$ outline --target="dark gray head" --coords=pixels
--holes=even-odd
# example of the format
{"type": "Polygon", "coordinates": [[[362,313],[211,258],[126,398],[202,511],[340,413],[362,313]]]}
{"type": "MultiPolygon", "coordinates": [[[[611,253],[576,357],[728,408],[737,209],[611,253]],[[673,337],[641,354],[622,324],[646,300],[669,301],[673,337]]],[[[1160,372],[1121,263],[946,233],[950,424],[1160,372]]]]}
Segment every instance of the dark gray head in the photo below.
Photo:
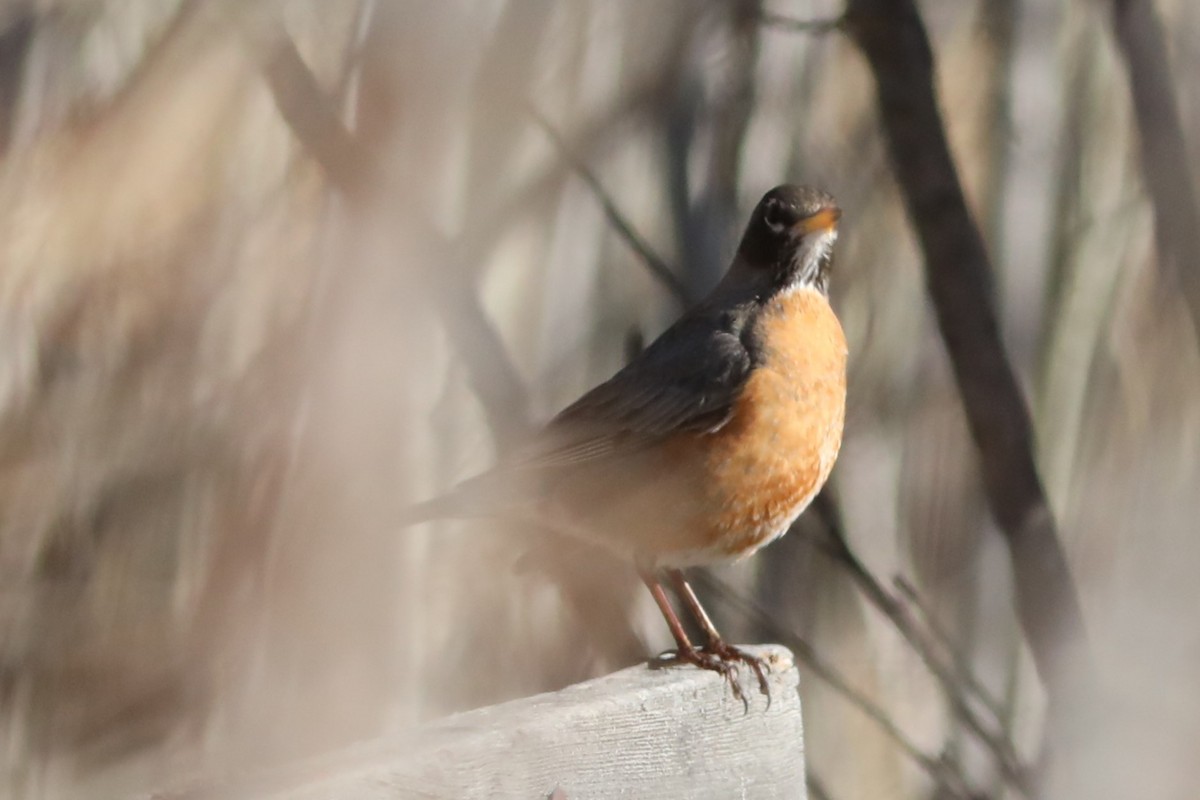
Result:
{"type": "Polygon", "coordinates": [[[837,236],[837,225],[841,212],[834,198],[821,190],[803,186],[781,185],[766,193],[753,212],[738,250],[739,260],[753,271],[764,271],[769,275],[771,288],[778,290],[806,285],[812,286],[822,292],[827,292],[832,246],[837,236]]]}

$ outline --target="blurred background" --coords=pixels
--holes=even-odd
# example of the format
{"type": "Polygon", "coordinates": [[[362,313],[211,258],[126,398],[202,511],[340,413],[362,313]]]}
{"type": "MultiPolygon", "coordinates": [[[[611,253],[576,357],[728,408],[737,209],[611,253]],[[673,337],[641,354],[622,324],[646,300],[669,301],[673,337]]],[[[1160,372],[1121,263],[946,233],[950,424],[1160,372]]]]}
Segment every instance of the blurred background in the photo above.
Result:
{"type": "MultiPolygon", "coordinates": [[[[813,183],[833,193],[845,209],[831,290],[851,347],[847,433],[829,497],[864,575],[831,554],[811,513],[772,548],[703,580],[707,601],[733,640],[785,642],[804,656],[802,690],[814,798],[1022,797],[1010,766],[1037,762],[1047,700],[1014,616],[1010,556],[984,500],[978,460],[925,287],[923,263],[884,148],[872,76],[853,41],[829,25],[797,31],[780,19],[834,21],[843,9],[835,0],[576,0],[258,0],[6,0],[0,10],[0,796],[19,798],[112,797],[296,759],[471,707],[556,688],[641,661],[671,641],[631,570],[551,534],[478,522],[398,530],[401,510],[478,471],[585,390],[605,378],[718,280],[757,199],[778,182],[813,183]],[[893,601],[919,635],[906,637],[878,593],[893,601]],[[955,681],[938,680],[929,660],[952,665],[955,681]]],[[[1186,293],[1159,265],[1130,89],[1107,3],[1096,0],[923,0],[950,145],[991,258],[1003,336],[1035,422],[1037,463],[1079,588],[1100,694],[1074,730],[1068,797],[1194,798],[1200,770],[1200,351],[1186,293]]],[[[1200,4],[1158,0],[1190,164],[1200,164],[1200,4]]]]}

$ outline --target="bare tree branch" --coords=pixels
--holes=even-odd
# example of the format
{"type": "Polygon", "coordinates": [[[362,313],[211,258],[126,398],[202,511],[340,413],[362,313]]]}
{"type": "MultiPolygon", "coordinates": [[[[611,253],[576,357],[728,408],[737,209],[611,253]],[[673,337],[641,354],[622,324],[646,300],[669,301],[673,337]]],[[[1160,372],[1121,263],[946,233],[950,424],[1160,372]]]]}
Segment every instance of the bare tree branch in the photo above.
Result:
{"type": "MultiPolygon", "coordinates": [[[[506,191],[504,198],[496,207],[484,210],[480,223],[464,234],[465,249],[470,255],[480,257],[487,253],[499,238],[510,229],[515,220],[546,203],[559,192],[564,182],[574,173],[572,164],[564,160],[547,166],[524,181],[514,190],[506,191]]],[[[641,117],[655,105],[655,99],[660,95],[659,81],[650,81],[645,85],[631,89],[579,125],[573,144],[573,153],[578,161],[584,161],[584,154],[592,151],[611,138],[613,132],[618,126],[641,117]]]]}
{"type": "Polygon", "coordinates": [[[697,570],[690,576],[694,584],[726,603],[776,641],[788,647],[809,672],[822,680],[847,701],[875,723],[906,755],[912,759],[948,792],[950,797],[967,798],[976,797],[957,765],[926,753],[902,731],[880,706],[846,682],[833,666],[822,660],[808,642],[778,622],[772,615],[753,600],[741,594],[727,583],[705,570],[697,570]]]}
{"type": "Polygon", "coordinates": [[[6,21],[4,28],[0,32],[0,155],[8,150],[16,117],[21,84],[28,52],[37,30],[39,18],[31,8],[16,9],[13,18],[6,21]]]}
{"type": "Polygon", "coordinates": [[[463,262],[461,249],[448,242],[442,242],[444,250],[440,262],[450,267],[437,270],[429,277],[440,300],[443,324],[456,352],[466,366],[468,379],[483,408],[492,435],[501,450],[514,446],[527,438],[532,429],[528,391],[499,332],[481,303],[471,272],[463,262]]]}
{"type": "Polygon", "coordinates": [[[536,108],[530,105],[530,116],[552,141],[563,158],[577,175],[582,179],[598,200],[607,219],[619,235],[642,261],[654,277],[659,280],[682,306],[688,305],[687,293],[682,282],[670,267],[632,227],[594,173],[575,155],[562,135],[536,108]]]}
{"type": "Polygon", "coordinates": [[[828,489],[818,496],[813,509],[822,519],[829,537],[825,551],[845,568],[855,583],[871,603],[888,619],[914,650],[938,682],[954,715],[992,755],[1002,776],[1015,788],[1028,796],[1030,790],[1028,770],[1023,766],[1012,744],[1005,735],[982,721],[969,701],[964,690],[972,681],[960,679],[955,669],[937,656],[937,649],[903,604],[878,582],[849,546],[836,503],[828,489]]]}
{"type": "Polygon", "coordinates": [[[1113,0],[1112,19],[1115,35],[1126,65],[1141,144],[1141,166],[1154,208],[1156,241],[1160,268],[1182,291],[1196,335],[1200,335],[1200,215],[1170,67],[1168,44],[1161,20],[1151,0],[1113,0]]]}
{"type": "Polygon", "coordinates": [[[902,576],[897,576],[894,580],[897,591],[916,609],[934,641],[945,653],[944,661],[953,668],[956,682],[970,690],[975,698],[985,705],[999,723],[1005,718],[1005,713],[1000,704],[976,676],[965,659],[955,646],[950,635],[938,622],[932,610],[913,584],[902,576]]]}
{"type": "Polygon", "coordinates": [[[262,67],[273,98],[283,118],[315,161],[323,167],[331,183],[349,196],[358,197],[373,181],[369,155],[342,122],[321,90],[314,75],[304,62],[290,36],[283,34],[279,38],[273,51],[262,67]]]}
{"type": "Polygon", "coordinates": [[[670,202],[681,275],[690,297],[700,298],[722,279],[740,227],[738,200],[743,147],[758,101],[756,71],[760,58],[762,0],[737,0],[713,6],[723,39],[724,56],[719,64],[704,65],[687,57],[687,35],[680,39],[670,71],[672,83],[660,107],[668,197],[670,202]]]}
{"type": "Polygon", "coordinates": [[[1034,462],[1030,416],[1005,350],[992,297],[992,267],[980,233],[970,214],[946,138],[933,84],[933,55],[920,14],[913,0],[850,0],[845,27],[864,52],[876,79],[881,119],[892,157],[892,164],[925,255],[927,284],[964,404],[968,422],[980,455],[988,501],[1009,545],[1015,577],[1017,614],[1053,706],[1071,697],[1090,675],[1082,610],[1070,569],[1034,462]],[[1089,673],[1070,675],[1071,668],[1089,673]]]}

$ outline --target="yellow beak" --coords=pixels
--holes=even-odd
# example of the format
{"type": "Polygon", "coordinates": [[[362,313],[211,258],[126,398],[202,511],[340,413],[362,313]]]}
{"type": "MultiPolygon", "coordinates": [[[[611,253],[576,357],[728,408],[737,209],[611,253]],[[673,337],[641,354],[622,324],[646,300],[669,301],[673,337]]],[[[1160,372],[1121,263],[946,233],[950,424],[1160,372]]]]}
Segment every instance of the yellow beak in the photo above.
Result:
{"type": "Polygon", "coordinates": [[[794,225],[793,230],[803,235],[815,232],[833,230],[841,216],[841,210],[835,207],[828,207],[822,209],[814,214],[801,220],[794,225]]]}

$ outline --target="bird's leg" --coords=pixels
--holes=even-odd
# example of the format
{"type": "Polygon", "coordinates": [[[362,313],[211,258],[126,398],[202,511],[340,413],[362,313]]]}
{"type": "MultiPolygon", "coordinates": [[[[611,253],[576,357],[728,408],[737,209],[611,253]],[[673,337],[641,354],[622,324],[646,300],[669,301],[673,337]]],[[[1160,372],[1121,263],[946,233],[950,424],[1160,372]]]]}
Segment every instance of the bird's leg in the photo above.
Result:
{"type": "Polygon", "coordinates": [[[769,684],[766,677],[767,666],[764,660],[725,642],[680,569],[667,569],[667,574],[671,581],[677,594],[684,602],[694,618],[707,637],[707,642],[702,649],[703,653],[710,654],[725,662],[741,662],[747,664],[754,672],[758,680],[760,691],[769,697],[769,684]]]}
{"type": "Polygon", "coordinates": [[[664,617],[675,641],[680,654],[696,651],[674,610],[660,582],[655,574],[645,569],[639,569],[639,574],[655,601],[660,611],[664,617]]]}
{"type": "Polygon", "coordinates": [[[654,572],[640,567],[639,574],[654,599],[668,626],[676,643],[676,650],[672,660],[689,663],[701,668],[717,672],[727,679],[736,698],[746,702],[737,679],[737,670],[733,663],[736,659],[725,658],[707,648],[699,650],[693,645],[669,600],[660,580],[654,572]]]}

